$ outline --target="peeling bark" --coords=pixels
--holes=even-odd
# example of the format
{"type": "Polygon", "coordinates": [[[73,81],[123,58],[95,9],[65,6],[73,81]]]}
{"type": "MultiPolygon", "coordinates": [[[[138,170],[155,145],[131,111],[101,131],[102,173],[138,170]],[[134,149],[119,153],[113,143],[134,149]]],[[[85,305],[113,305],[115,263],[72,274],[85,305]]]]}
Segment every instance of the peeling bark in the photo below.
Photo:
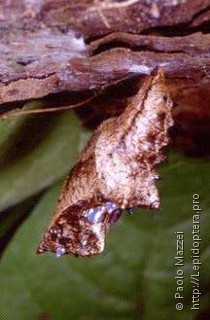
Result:
{"type": "MultiPolygon", "coordinates": [[[[159,66],[163,69],[172,99],[179,106],[174,113],[175,120],[183,124],[182,119],[198,119],[204,128],[210,119],[209,102],[210,68],[210,5],[209,0],[161,0],[155,1],[145,0],[139,1],[135,0],[119,1],[103,0],[57,1],[47,0],[31,1],[27,0],[13,1],[0,3],[0,35],[1,39],[0,50],[0,96],[1,112],[15,107],[17,102],[49,96],[63,95],[65,91],[70,95],[78,94],[77,102],[84,97],[84,93],[98,95],[94,103],[88,104],[86,108],[78,108],[78,113],[86,125],[93,127],[101,121],[124,110],[129,99],[135,92],[135,79],[139,80],[150,74],[159,66]],[[126,87],[127,96],[123,93],[126,87]],[[106,106],[103,101],[106,96],[106,106]],[[117,97],[115,91],[119,92],[117,97]]],[[[69,105],[73,101],[70,97],[69,105]]]]}

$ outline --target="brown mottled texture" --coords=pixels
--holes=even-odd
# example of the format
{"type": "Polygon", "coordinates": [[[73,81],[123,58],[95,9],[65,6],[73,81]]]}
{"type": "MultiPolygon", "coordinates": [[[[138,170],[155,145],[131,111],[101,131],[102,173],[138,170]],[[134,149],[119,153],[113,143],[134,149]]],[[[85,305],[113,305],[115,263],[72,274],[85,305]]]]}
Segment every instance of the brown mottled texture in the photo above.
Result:
{"type": "MultiPolygon", "coordinates": [[[[209,87],[210,64],[209,45],[209,34],[203,34],[203,25],[208,26],[210,13],[209,0],[155,0],[127,0],[123,1],[111,0],[82,0],[76,1],[70,0],[40,0],[34,1],[28,0],[0,1],[0,104],[8,103],[10,108],[14,108],[13,102],[43,97],[52,94],[59,94],[67,90],[71,93],[98,90],[104,86],[108,86],[129,76],[150,74],[157,67],[163,68],[166,78],[184,80],[187,87],[192,79],[199,86],[201,81],[205,81],[209,87]],[[100,47],[94,51],[95,42],[92,46],[91,41],[99,38],[100,47]]],[[[3,104],[1,111],[7,110],[3,104]]],[[[187,89],[184,93],[187,97],[187,89]]],[[[205,33],[210,31],[205,29],[205,33]]]]}
{"type": "Polygon", "coordinates": [[[165,158],[160,151],[168,142],[167,129],[172,126],[171,111],[171,102],[168,95],[168,92],[164,85],[162,72],[160,72],[155,78],[151,78],[145,82],[141,89],[131,103],[125,110],[120,117],[108,120],[101,125],[101,131],[96,144],[95,153],[96,168],[98,173],[100,189],[107,198],[116,203],[123,208],[132,207],[136,206],[154,209],[159,209],[159,198],[155,182],[158,177],[155,166],[165,158]]]}
{"type": "Polygon", "coordinates": [[[194,17],[203,11],[207,11],[209,6],[209,0],[155,0],[126,0],[122,1],[112,0],[85,0],[73,1],[63,0],[58,8],[58,1],[48,0],[45,5],[41,7],[40,13],[42,18],[47,25],[54,26],[60,25],[61,26],[68,24],[73,27],[78,29],[84,34],[86,38],[102,35],[112,32],[120,31],[132,33],[139,33],[145,30],[161,26],[168,27],[185,23],[186,24],[190,24],[194,17]]]}
{"type": "Polygon", "coordinates": [[[140,51],[150,51],[175,54],[180,53],[188,54],[192,56],[201,55],[209,55],[210,36],[206,35],[201,32],[197,32],[190,35],[183,36],[165,37],[158,35],[142,35],[119,32],[117,33],[112,33],[108,35],[97,40],[91,42],[89,50],[93,54],[104,50],[108,48],[117,43],[118,47],[128,47],[140,51]]]}
{"type": "Polygon", "coordinates": [[[117,210],[117,219],[121,213],[121,210],[136,207],[152,209],[158,209],[160,204],[159,197],[155,182],[158,177],[155,166],[165,159],[160,149],[168,144],[169,140],[167,133],[168,128],[172,126],[171,110],[172,104],[164,83],[163,71],[159,71],[154,77],[148,77],[141,87],[138,93],[120,116],[109,119],[103,122],[94,133],[87,146],[80,156],[72,170],[64,186],[58,201],[54,217],[39,246],[38,252],[51,251],[59,253],[71,253],[82,256],[88,256],[102,252],[104,247],[105,237],[111,224],[116,220],[114,216],[117,210]],[[102,221],[97,222],[91,217],[92,221],[88,220],[88,214],[99,213],[106,207],[106,213],[102,221]],[[112,209],[109,213],[106,204],[111,205],[112,209]]]}

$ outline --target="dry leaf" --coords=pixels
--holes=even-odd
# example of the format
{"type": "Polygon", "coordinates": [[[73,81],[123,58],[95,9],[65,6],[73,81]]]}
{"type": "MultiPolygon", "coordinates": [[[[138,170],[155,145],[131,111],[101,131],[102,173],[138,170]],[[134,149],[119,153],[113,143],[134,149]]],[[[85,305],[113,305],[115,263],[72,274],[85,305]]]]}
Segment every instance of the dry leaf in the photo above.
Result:
{"type": "Polygon", "coordinates": [[[165,159],[160,149],[168,144],[169,140],[167,133],[168,128],[172,126],[171,109],[172,104],[165,86],[163,73],[160,69],[155,76],[148,78],[130,104],[120,116],[104,121],[93,134],[92,138],[72,169],[59,198],[54,217],[39,246],[38,253],[46,251],[56,252],[57,256],[70,253],[81,256],[88,256],[102,252],[104,248],[105,238],[110,226],[117,221],[124,209],[129,210],[135,207],[154,209],[158,209],[160,204],[158,192],[154,182],[159,178],[155,166],[165,159]]]}

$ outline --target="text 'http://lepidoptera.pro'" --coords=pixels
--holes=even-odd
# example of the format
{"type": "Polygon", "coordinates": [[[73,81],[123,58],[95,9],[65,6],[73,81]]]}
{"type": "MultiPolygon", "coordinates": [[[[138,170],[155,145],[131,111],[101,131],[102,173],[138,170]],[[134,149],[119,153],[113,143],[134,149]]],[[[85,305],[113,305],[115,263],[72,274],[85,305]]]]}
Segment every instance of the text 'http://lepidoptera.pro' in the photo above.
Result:
{"type": "Polygon", "coordinates": [[[55,252],[57,256],[64,254],[73,254],[79,256],[89,256],[100,253],[104,250],[105,238],[111,225],[115,223],[121,215],[123,210],[130,210],[135,207],[151,209],[158,209],[160,205],[159,195],[155,183],[159,177],[156,168],[157,164],[165,159],[161,149],[169,143],[168,130],[173,124],[171,114],[172,104],[166,87],[164,83],[164,75],[160,69],[155,75],[147,78],[123,113],[118,117],[111,118],[105,121],[94,131],[90,140],[73,167],[64,185],[56,206],[55,213],[51,222],[41,241],[37,252],[42,253],[46,251],[55,252]]]}

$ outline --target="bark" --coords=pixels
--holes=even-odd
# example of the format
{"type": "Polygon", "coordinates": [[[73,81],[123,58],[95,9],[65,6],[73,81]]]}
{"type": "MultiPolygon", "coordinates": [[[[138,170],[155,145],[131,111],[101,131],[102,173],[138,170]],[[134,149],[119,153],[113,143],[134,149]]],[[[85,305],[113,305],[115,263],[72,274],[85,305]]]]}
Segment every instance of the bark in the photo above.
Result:
{"type": "MultiPolygon", "coordinates": [[[[0,102],[2,112],[14,107],[16,102],[45,97],[51,94],[58,96],[66,91],[72,96],[76,91],[81,98],[85,92],[96,95],[100,93],[95,102],[95,106],[88,104],[89,112],[93,111],[90,118],[78,107],[78,112],[86,124],[93,127],[103,118],[107,118],[112,114],[118,114],[125,108],[127,99],[135,92],[136,83],[159,67],[163,69],[172,99],[179,107],[173,112],[177,123],[185,119],[185,125],[199,119],[198,130],[207,126],[210,116],[208,102],[209,98],[210,70],[210,5],[209,0],[155,0],[133,0],[121,1],[101,0],[59,1],[45,0],[33,1],[25,0],[17,1],[13,0],[9,2],[3,1],[0,5],[0,35],[1,39],[0,50],[0,102]],[[127,98],[122,92],[127,88],[127,98]],[[106,97],[106,105],[102,102],[106,97]],[[117,96],[115,90],[119,92],[117,96]]],[[[67,103],[72,103],[71,97],[67,103]]]]}

